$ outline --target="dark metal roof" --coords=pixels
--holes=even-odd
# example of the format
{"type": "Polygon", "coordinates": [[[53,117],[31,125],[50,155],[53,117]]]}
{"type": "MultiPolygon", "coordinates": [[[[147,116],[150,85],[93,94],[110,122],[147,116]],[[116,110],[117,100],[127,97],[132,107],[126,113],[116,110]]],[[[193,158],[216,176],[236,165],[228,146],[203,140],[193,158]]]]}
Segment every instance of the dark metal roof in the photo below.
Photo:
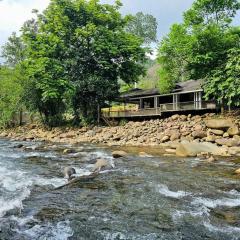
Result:
{"type": "MultiPolygon", "coordinates": [[[[156,88],[144,90],[143,89],[135,88],[137,89],[133,89],[127,92],[122,93],[120,97],[121,99],[141,97],[159,95],[161,95],[160,90],[156,88]]],[[[183,82],[176,84],[175,88],[174,89],[171,93],[179,93],[184,92],[201,90],[202,80],[188,80],[190,81],[183,82]]]]}

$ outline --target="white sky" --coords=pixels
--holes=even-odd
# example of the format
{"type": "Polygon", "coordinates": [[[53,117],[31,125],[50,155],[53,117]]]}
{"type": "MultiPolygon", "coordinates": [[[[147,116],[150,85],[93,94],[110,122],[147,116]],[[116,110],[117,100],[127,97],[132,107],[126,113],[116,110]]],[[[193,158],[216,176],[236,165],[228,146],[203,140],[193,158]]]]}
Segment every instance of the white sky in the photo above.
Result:
{"type": "MultiPolygon", "coordinates": [[[[124,14],[131,13],[135,13],[141,11],[145,13],[149,13],[156,17],[158,22],[158,37],[159,39],[168,32],[171,25],[177,22],[181,22],[182,18],[182,14],[186,9],[190,8],[194,0],[121,0],[123,4],[122,13],[124,14]]],[[[37,9],[41,11],[46,8],[50,1],[51,0],[0,0],[0,46],[5,43],[10,35],[14,31],[18,32],[25,21],[32,18],[32,9],[37,9]]],[[[235,20],[235,24],[240,25],[240,14],[238,14],[235,20]]],[[[101,0],[102,2],[109,3],[113,3],[115,0],[101,0]]]]}

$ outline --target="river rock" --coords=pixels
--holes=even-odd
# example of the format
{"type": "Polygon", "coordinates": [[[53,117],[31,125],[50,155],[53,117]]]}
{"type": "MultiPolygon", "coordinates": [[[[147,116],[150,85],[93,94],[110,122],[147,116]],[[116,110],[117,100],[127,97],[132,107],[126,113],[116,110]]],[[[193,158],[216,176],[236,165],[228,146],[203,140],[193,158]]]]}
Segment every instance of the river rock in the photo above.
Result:
{"type": "Polygon", "coordinates": [[[64,173],[64,177],[68,178],[69,179],[70,179],[72,175],[76,174],[76,170],[72,167],[65,167],[63,173],[64,173]]]}
{"type": "Polygon", "coordinates": [[[180,157],[193,157],[197,156],[197,154],[204,152],[213,154],[214,155],[226,155],[226,149],[219,147],[214,144],[210,143],[205,143],[187,142],[183,142],[179,144],[176,150],[176,155],[180,157]]]}
{"type": "Polygon", "coordinates": [[[165,152],[171,154],[175,154],[176,153],[176,149],[174,149],[168,148],[170,149],[165,149],[165,152]]]}
{"type": "Polygon", "coordinates": [[[209,156],[211,157],[207,158],[207,162],[210,163],[214,162],[215,160],[215,158],[213,156],[209,156]]]}
{"type": "Polygon", "coordinates": [[[206,142],[215,142],[216,138],[214,135],[208,135],[205,139],[206,142]]]}
{"type": "Polygon", "coordinates": [[[230,119],[208,119],[210,120],[205,120],[205,123],[208,128],[217,129],[222,129],[229,128],[233,126],[233,121],[230,119]]]}
{"type": "Polygon", "coordinates": [[[220,145],[224,145],[230,147],[236,146],[240,145],[240,142],[236,139],[231,139],[223,138],[219,138],[221,139],[216,139],[215,142],[220,145]]]}
{"type": "Polygon", "coordinates": [[[72,149],[64,149],[63,152],[64,154],[75,153],[76,153],[76,150],[72,149]]]}
{"type": "Polygon", "coordinates": [[[240,147],[229,147],[228,152],[230,153],[228,154],[234,155],[238,155],[240,152],[240,147]]]}
{"type": "Polygon", "coordinates": [[[173,133],[170,138],[171,141],[174,141],[180,138],[181,136],[179,132],[173,132],[173,133]]]}
{"type": "Polygon", "coordinates": [[[95,163],[93,168],[92,170],[93,172],[102,170],[103,168],[105,169],[109,169],[107,168],[111,169],[112,167],[107,160],[103,159],[97,159],[96,163],[95,163]]]}
{"type": "Polygon", "coordinates": [[[223,138],[228,138],[229,136],[229,135],[226,131],[223,135],[223,138]]]}
{"type": "Polygon", "coordinates": [[[225,131],[216,129],[212,129],[208,132],[214,133],[212,134],[221,136],[225,133],[223,132],[225,131]]]}
{"type": "Polygon", "coordinates": [[[235,171],[236,174],[240,174],[240,168],[235,171]]]}
{"type": "Polygon", "coordinates": [[[170,140],[170,137],[168,136],[164,136],[161,140],[162,143],[166,142],[170,140]]]}
{"type": "Polygon", "coordinates": [[[174,122],[176,120],[180,117],[178,116],[180,115],[176,114],[171,117],[174,122]]]}
{"type": "Polygon", "coordinates": [[[239,133],[239,129],[237,125],[234,125],[230,127],[227,132],[230,136],[239,135],[240,131],[239,133]]]}
{"type": "Polygon", "coordinates": [[[126,157],[127,155],[128,154],[124,151],[113,151],[112,154],[113,157],[116,158],[126,157]]]}
{"type": "Polygon", "coordinates": [[[206,132],[199,130],[197,131],[193,131],[192,134],[193,138],[203,138],[207,136],[206,132]]]}

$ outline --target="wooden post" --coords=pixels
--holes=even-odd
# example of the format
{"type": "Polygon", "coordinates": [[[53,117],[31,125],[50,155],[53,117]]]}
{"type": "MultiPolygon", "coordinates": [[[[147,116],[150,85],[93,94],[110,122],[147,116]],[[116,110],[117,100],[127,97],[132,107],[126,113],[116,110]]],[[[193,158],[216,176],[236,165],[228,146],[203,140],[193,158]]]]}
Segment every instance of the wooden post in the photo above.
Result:
{"type": "Polygon", "coordinates": [[[97,108],[98,114],[98,119],[97,120],[99,126],[100,123],[101,111],[99,103],[97,108]]]}
{"type": "Polygon", "coordinates": [[[179,105],[178,107],[179,103],[179,94],[177,94],[175,95],[176,105],[176,110],[179,110],[179,105]]]}
{"type": "Polygon", "coordinates": [[[197,109],[197,95],[195,91],[194,94],[194,109],[197,109]]]}
{"type": "Polygon", "coordinates": [[[158,106],[158,97],[154,97],[154,107],[156,111],[156,115],[157,114],[158,106]]]}
{"type": "Polygon", "coordinates": [[[140,98],[140,109],[143,109],[144,108],[143,104],[143,100],[144,99],[140,98]]]}
{"type": "Polygon", "coordinates": [[[202,92],[199,92],[199,109],[202,109],[202,92]]]}

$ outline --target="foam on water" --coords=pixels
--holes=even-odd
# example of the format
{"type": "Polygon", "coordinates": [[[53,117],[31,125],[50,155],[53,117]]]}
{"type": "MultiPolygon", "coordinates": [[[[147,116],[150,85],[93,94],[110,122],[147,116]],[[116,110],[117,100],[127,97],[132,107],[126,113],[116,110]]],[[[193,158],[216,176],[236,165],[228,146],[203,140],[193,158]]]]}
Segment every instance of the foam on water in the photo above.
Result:
{"type": "Polygon", "coordinates": [[[239,239],[240,229],[240,228],[236,227],[228,226],[224,226],[218,227],[211,224],[210,221],[204,221],[203,224],[209,231],[215,232],[219,232],[229,234],[229,235],[238,234],[238,237],[234,238],[234,237],[232,238],[231,236],[231,239],[239,239]]]}
{"type": "Polygon", "coordinates": [[[35,226],[31,228],[21,232],[24,235],[30,238],[30,239],[47,240],[45,239],[52,240],[66,240],[70,237],[73,236],[73,231],[70,226],[70,222],[68,221],[61,221],[63,222],[58,222],[56,225],[48,223],[49,224],[43,225],[35,225],[35,226]]]}
{"type": "Polygon", "coordinates": [[[126,240],[130,239],[135,240],[149,240],[164,239],[164,235],[163,238],[161,238],[154,233],[147,234],[143,235],[131,235],[120,232],[116,232],[114,233],[102,233],[103,236],[104,234],[104,240],[126,240]]]}
{"type": "Polygon", "coordinates": [[[231,207],[235,207],[240,206],[240,199],[225,198],[213,200],[208,198],[207,198],[198,197],[193,200],[192,205],[202,205],[208,208],[215,208],[219,206],[231,207]]]}
{"type": "Polygon", "coordinates": [[[177,192],[169,190],[168,186],[163,184],[158,184],[157,187],[157,191],[161,194],[167,197],[169,197],[179,199],[189,195],[190,195],[192,194],[187,192],[181,191],[175,191],[177,192]]]}
{"type": "Polygon", "coordinates": [[[31,190],[31,186],[36,185],[42,186],[51,185],[55,187],[58,187],[66,183],[65,179],[61,178],[53,178],[49,179],[41,177],[37,175],[33,175],[33,174],[18,170],[8,169],[5,167],[0,167],[0,190],[4,192],[3,196],[0,197],[0,217],[3,217],[7,211],[14,209],[23,209],[22,201],[29,197],[31,190]]]}
{"type": "Polygon", "coordinates": [[[26,188],[22,190],[21,194],[17,196],[12,199],[6,199],[2,197],[0,199],[0,218],[4,216],[6,213],[8,211],[16,208],[21,210],[23,208],[22,203],[23,200],[27,198],[30,194],[30,190],[26,188]]]}

